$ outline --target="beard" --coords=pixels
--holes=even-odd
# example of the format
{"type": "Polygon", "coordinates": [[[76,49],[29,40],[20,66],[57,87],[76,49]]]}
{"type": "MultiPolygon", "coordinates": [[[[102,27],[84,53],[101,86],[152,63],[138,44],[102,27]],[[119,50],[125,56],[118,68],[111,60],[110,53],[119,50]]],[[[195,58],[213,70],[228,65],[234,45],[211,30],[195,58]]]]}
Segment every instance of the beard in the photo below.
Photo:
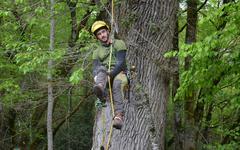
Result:
{"type": "Polygon", "coordinates": [[[110,39],[106,36],[104,36],[99,40],[104,43],[108,42],[108,39],[110,39]]]}

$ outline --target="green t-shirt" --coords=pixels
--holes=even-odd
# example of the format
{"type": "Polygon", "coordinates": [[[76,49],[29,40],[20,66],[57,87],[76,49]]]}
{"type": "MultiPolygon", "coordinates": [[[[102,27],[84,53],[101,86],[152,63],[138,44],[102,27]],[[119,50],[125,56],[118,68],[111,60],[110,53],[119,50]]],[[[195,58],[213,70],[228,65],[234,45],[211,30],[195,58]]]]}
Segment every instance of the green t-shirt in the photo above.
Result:
{"type": "MultiPolygon", "coordinates": [[[[104,46],[100,43],[96,45],[96,48],[93,53],[93,57],[91,58],[95,59],[99,59],[103,66],[108,67],[108,65],[110,57],[110,50],[111,46],[110,45],[108,46],[104,46]]],[[[116,40],[118,39],[114,40],[112,48],[112,53],[111,66],[115,66],[116,62],[116,55],[115,57],[116,52],[123,50],[127,50],[127,48],[124,42],[125,41],[120,40],[116,40]]]]}

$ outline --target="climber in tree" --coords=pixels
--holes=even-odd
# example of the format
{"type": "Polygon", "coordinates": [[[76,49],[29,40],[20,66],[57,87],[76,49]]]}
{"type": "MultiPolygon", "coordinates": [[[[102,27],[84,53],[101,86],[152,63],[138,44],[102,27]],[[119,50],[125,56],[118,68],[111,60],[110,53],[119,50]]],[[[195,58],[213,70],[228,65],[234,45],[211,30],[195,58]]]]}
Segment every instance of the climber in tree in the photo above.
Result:
{"type": "Polygon", "coordinates": [[[127,75],[126,74],[127,70],[126,59],[126,53],[127,49],[125,44],[122,40],[114,39],[110,39],[110,29],[108,25],[103,21],[96,21],[92,26],[91,31],[99,41],[96,45],[93,54],[93,74],[95,83],[93,89],[94,92],[99,99],[104,102],[106,98],[105,89],[108,81],[108,77],[110,77],[112,87],[113,99],[115,109],[115,113],[113,125],[116,129],[121,129],[123,125],[124,114],[123,107],[123,101],[124,97],[123,90],[128,83],[127,75]],[[108,70],[110,55],[112,55],[110,62],[111,67],[109,72],[108,70]],[[110,49],[112,44],[112,54],[110,49]]]}

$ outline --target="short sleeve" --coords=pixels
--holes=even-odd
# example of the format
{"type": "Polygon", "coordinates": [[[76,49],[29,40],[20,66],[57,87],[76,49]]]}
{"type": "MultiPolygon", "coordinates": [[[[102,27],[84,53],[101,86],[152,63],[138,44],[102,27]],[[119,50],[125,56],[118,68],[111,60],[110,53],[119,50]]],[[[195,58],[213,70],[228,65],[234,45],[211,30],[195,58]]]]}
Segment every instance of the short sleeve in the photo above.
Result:
{"type": "Polygon", "coordinates": [[[96,44],[92,44],[91,47],[92,51],[93,49],[92,59],[95,60],[93,59],[98,59],[99,58],[98,53],[98,49],[96,44]]]}
{"type": "Polygon", "coordinates": [[[125,42],[122,40],[116,40],[114,46],[114,47],[117,51],[126,50],[127,50],[127,48],[125,42]]]}
{"type": "Polygon", "coordinates": [[[95,60],[93,59],[98,59],[98,52],[96,48],[93,52],[92,59],[95,60]]]}

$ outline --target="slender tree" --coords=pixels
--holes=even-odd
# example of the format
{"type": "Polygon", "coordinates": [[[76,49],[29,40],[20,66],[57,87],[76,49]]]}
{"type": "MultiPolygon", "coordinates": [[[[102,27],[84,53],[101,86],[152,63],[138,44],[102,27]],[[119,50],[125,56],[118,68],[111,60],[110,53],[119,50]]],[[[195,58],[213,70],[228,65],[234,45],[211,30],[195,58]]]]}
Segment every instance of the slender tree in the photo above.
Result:
{"type": "MultiPolygon", "coordinates": [[[[174,135],[172,140],[171,140],[174,144],[174,149],[177,150],[181,150],[183,147],[183,142],[181,138],[182,134],[182,118],[181,114],[182,110],[182,104],[180,100],[181,99],[176,98],[177,91],[180,85],[179,76],[180,76],[179,69],[179,60],[177,57],[173,57],[171,61],[174,67],[174,70],[172,78],[172,90],[171,88],[172,94],[172,101],[174,106],[173,107],[173,129],[172,128],[173,132],[174,135]]],[[[176,22],[175,30],[173,40],[173,50],[176,50],[174,51],[179,52],[179,30],[178,32],[179,22],[177,17],[176,22]]]]}
{"type": "MultiPolygon", "coordinates": [[[[195,95],[196,91],[190,87],[189,86],[189,91],[185,98],[185,123],[184,128],[185,126],[184,145],[184,149],[188,150],[195,149],[196,149],[195,140],[195,130],[196,130],[194,126],[194,107],[195,103],[194,98],[195,100],[195,95]]],[[[196,42],[197,32],[197,12],[198,0],[187,0],[187,25],[186,30],[185,43],[187,44],[191,44],[195,42],[196,42]]],[[[185,66],[184,66],[186,70],[189,68],[191,61],[191,57],[187,57],[185,60],[185,66]]]]}
{"type": "MultiPolygon", "coordinates": [[[[47,132],[48,146],[48,150],[53,150],[53,133],[52,129],[53,113],[53,106],[54,102],[53,91],[52,79],[53,80],[52,74],[53,68],[53,61],[51,58],[48,62],[48,96],[48,103],[47,120],[47,132]]],[[[55,1],[53,0],[51,0],[51,9],[50,13],[51,17],[50,26],[51,26],[50,31],[50,54],[54,49],[55,31],[55,24],[54,13],[54,9],[55,1]]]]}

